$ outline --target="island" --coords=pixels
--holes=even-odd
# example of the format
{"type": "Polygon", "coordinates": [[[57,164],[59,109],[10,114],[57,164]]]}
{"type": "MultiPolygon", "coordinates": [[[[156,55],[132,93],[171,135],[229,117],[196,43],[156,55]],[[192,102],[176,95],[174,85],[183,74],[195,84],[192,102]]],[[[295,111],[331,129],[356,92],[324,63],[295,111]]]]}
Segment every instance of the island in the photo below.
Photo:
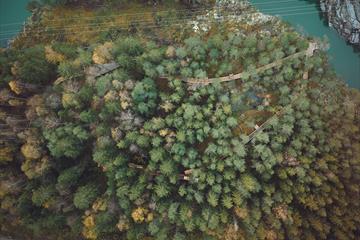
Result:
{"type": "Polygon", "coordinates": [[[303,35],[276,17],[262,14],[247,1],[217,0],[53,0],[49,1],[30,1],[28,8],[33,12],[23,29],[0,54],[0,238],[56,240],[94,239],[103,240],[123,239],[156,240],[166,239],[183,240],[213,240],[358,239],[360,233],[360,91],[348,87],[336,74],[328,60],[326,41],[303,35]]]}

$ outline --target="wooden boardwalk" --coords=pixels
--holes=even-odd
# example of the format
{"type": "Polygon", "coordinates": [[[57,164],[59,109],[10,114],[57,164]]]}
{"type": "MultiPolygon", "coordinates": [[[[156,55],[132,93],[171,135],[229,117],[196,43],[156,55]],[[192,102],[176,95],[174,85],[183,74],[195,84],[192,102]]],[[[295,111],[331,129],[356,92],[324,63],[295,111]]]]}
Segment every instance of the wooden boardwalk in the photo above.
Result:
{"type": "Polygon", "coordinates": [[[280,116],[284,113],[287,108],[291,107],[294,102],[300,97],[303,92],[303,87],[300,92],[297,93],[292,101],[287,105],[283,107],[272,116],[269,118],[257,128],[252,132],[248,135],[248,140],[244,143],[246,144],[250,142],[256,135],[258,133],[262,131],[267,127],[268,127],[272,119],[273,119],[276,117],[280,116]]]}
{"type": "MultiPolygon", "coordinates": [[[[300,92],[296,93],[294,99],[287,105],[281,108],[281,110],[277,111],[273,116],[268,119],[252,132],[248,135],[248,140],[244,143],[246,144],[250,142],[258,133],[262,131],[267,127],[268,127],[272,119],[276,117],[280,116],[284,113],[287,108],[291,107],[294,102],[303,94],[304,86],[302,86],[300,92]]],[[[281,63],[286,60],[288,60],[291,56],[291,59],[300,55],[304,54],[308,57],[314,56],[313,55],[314,51],[318,49],[318,45],[316,43],[312,42],[311,42],[307,50],[302,52],[297,53],[288,57],[281,59],[281,63]]],[[[306,78],[307,80],[308,76],[308,72],[306,72],[303,77],[304,79],[306,78]]],[[[265,66],[264,67],[268,66],[272,64],[270,64],[265,66]]]]}
{"type": "Polygon", "coordinates": [[[187,84],[191,86],[194,85],[207,85],[213,83],[217,81],[222,82],[226,82],[240,79],[247,75],[247,76],[256,73],[256,74],[267,70],[281,65],[286,61],[300,57],[305,55],[305,56],[309,57],[313,56],[314,51],[318,49],[318,45],[314,42],[310,42],[309,45],[308,49],[291,55],[281,59],[275,61],[269,64],[263,66],[256,69],[254,73],[250,72],[243,72],[236,74],[231,74],[227,76],[215,78],[202,78],[204,79],[192,78],[184,79],[184,80],[187,84]]]}
{"type": "MultiPolygon", "coordinates": [[[[207,78],[199,79],[195,78],[183,79],[189,85],[191,89],[198,86],[204,86],[213,83],[217,81],[222,82],[226,82],[241,79],[246,75],[250,75],[254,73],[250,72],[242,72],[237,74],[231,74],[227,76],[215,78],[207,78]]],[[[281,59],[275,61],[271,63],[258,68],[255,71],[256,74],[281,65],[284,63],[283,62],[303,56],[312,57],[315,51],[319,49],[319,45],[315,42],[310,42],[308,49],[291,55],[281,59]]],[[[303,92],[303,86],[300,91],[297,93],[291,103],[286,106],[282,107],[281,110],[277,111],[273,116],[268,119],[248,135],[248,139],[245,144],[249,143],[256,135],[258,133],[264,130],[275,117],[280,116],[285,112],[286,108],[291,107],[292,104],[300,97],[303,92]]],[[[308,78],[308,72],[304,77],[308,78]]]]}
{"type": "Polygon", "coordinates": [[[104,75],[111,72],[120,67],[120,65],[113,61],[113,62],[108,63],[104,64],[95,64],[89,67],[85,70],[85,72],[87,76],[91,76],[96,78],[100,76],[104,75]]]}

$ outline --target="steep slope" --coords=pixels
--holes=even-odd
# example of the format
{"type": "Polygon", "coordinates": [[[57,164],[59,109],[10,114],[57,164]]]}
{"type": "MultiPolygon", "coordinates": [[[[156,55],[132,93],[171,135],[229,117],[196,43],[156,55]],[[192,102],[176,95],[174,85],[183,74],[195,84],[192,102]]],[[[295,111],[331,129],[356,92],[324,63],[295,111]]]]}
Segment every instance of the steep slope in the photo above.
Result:
{"type": "Polygon", "coordinates": [[[356,46],[360,46],[360,1],[342,0],[320,0],[320,5],[321,9],[324,13],[327,19],[329,26],[334,27],[338,32],[342,36],[350,43],[356,46]]]}

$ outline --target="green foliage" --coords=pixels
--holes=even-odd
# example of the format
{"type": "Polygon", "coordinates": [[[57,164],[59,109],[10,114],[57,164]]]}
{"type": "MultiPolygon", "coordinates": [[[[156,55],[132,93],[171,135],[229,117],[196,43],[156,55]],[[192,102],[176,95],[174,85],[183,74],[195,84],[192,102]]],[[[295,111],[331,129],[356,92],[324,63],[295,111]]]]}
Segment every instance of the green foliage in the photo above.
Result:
{"type": "Polygon", "coordinates": [[[89,183],[89,184],[79,187],[75,192],[73,202],[74,202],[74,206],[79,209],[86,209],[90,207],[90,206],[95,200],[99,195],[99,191],[98,187],[94,184],[93,183],[89,183]]]}
{"type": "Polygon", "coordinates": [[[96,220],[96,225],[95,230],[96,232],[106,236],[107,233],[112,233],[117,230],[115,226],[116,226],[117,220],[116,216],[108,212],[100,212],[96,217],[95,222],[96,220]]]}
{"type": "Polygon", "coordinates": [[[209,203],[212,207],[216,207],[218,204],[218,198],[217,194],[213,192],[209,192],[207,198],[207,199],[209,203]]]}
{"type": "Polygon", "coordinates": [[[261,189],[256,179],[252,176],[248,174],[244,174],[246,175],[241,176],[241,180],[242,186],[246,190],[250,192],[255,192],[261,189]]]}
{"type": "Polygon", "coordinates": [[[78,180],[82,174],[83,170],[83,167],[79,165],[80,166],[76,166],[66,169],[60,173],[60,174],[57,179],[57,182],[56,187],[59,189],[68,189],[71,187],[76,186],[78,180]]]}
{"type": "Polygon", "coordinates": [[[168,187],[162,184],[157,184],[159,185],[156,185],[154,189],[156,194],[159,198],[161,198],[165,197],[169,195],[169,191],[168,187]]]}
{"type": "Polygon", "coordinates": [[[42,186],[34,191],[33,190],[32,198],[32,202],[37,206],[42,206],[52,199],[55,196],[56,192],[54,186],[50,185],[46,186],[42,186]]]}
{"type": "Polygon", "coordinates": [[[47,62],[45,56],[44,46],[38,45],[33,47],[21,50],[17,53],[17,60],[15,65],[16,67],[16,73],[21,80],[28,83],[32,83],[43,84],[48,83],[53,80],[54,76],[54,66],[47,62]]]}
{"type": "Polygon", "coordinates": [[[78,54],[76,45],[73,45],[61,42],[56,42],[58,43],[53,43],[52,46],[53,50],[59,53],[64,55],[65,57],[69,59],[73,59],[77,57],[77,53],[78,54]]]}
{"type": "Polygon", "coordinates": [[[0,87],[2,87],[12,80],[11,71],[11,63],[13,52],[12,50],[8,50],[6,51],[0,51],[0,87]]]}
{"type": "Polygon", "coordinates": [[[85,123],[91,123],[95,121],[96,119],[96,113],[90,109],[91,110],[84,111],[80,113],[80,117],[81,121],[83,121],[85,123]]]}
{"type": "MultiPolygon", "coordinates": [[[[312,57],[300,57],[268,70],[254,74],[257,67],[305,49],[309,41],[284,26],[266,36],[242,29],[246,34],[229,33],[237,24],[210,23],[208,32],[194,32],[184,25],[168,42],[165,33],[158,29],[137,32],[141,38],[134,37],[122,38],[115,41],[111,58],[121,64],[118,69],[95,79],[81,77],[84,67],[91,63],[92,50],[78,50],[73,46],[57,43],[51,48],[66,56],[66,60],[60,63],[57,70],[67,79],[53,87],[47,87],[42,96],[47,104],[34,104],[36,97],[17,110],[16,115],[24,110],[32,128],[43,132],[44,139],[33,134],[30,130],[14,132],[24,143],[29,156],[36,156],[25,161],[17,154],[10,155],[4,148],[5,159],[12,159],[0,172],[1,224],[16,219],[20,220],[19,228],[27,227],[30,231],[52,239],[146,239],[338,239],[356,239],[359,231],[359,151],[360,96],[358,92],[350,90],[337,80],[327,64],[326,57],[319,51],[312,57]],[[247,70],[242,79],[221,83],[217,82],[189,87],[185,80],[190,77],[205,78],[221,77],[247,70]],[[46,171],[31,178],[29,173],[46,167],[46,171]],[[156,43],[146,39],[151,35],[160,38],[156,43]],[[48,235],[49,230],[56,232],[56,236],[48,235]]],[[[11,67],[17,59],[10,51],[0,57],[2,76],[12,77],[11,67]]],[[[73,1],[74,6],[82,3],[73,1]]]]}
{"type": "Polygon", "coordinates": [[[97,94],[100,96],[104,96],[104,95],[111,87],[111,79],[109,77],[105,76],[98,78],[96,82],[96,86],[97,94]]]}
{"type": "Polygon", "coordinates": [[[82,72],[81,67],[77,65],[70,61],[63,61],[65,62],[61,62],[58,68],[58,71],[61,76],[68,79],[75,78],[77,78],[83,75],[82,72]]]}
{"type": "Polygon", "coordinates": [[[137,111],[141,114],[145,115],[146,116],[150,115],[154,111],[156,107],[157,93],[156,85],[155,85],[154,81],[148,78],[146,78],[136,84],[131,94],[132,97],[137,111]]]}
{"type": "Polygon", "coordinates": [[[114,50],[114,55],[117,56],[123,54],[125,54],[129,56],[137,56],[141,55],[144,51],[144,49],[143,45],[138,39],[128,37],[130,38],[124,38],[118,39],[115,43],[114,50]]]}
{"type": "Polygon", "coordinates": [[[55,130],[48,130],[44,132],[44,136],[48,142],[48,147],[50,151],[53,156],[58,158],[64,156],[68,157],[73,158],[77,157],[81,152],[84,147],[85,141],[89,138],[89,134],[83,127],[72,124],[66,124],[65,126],[56,128],[55,130]]]}

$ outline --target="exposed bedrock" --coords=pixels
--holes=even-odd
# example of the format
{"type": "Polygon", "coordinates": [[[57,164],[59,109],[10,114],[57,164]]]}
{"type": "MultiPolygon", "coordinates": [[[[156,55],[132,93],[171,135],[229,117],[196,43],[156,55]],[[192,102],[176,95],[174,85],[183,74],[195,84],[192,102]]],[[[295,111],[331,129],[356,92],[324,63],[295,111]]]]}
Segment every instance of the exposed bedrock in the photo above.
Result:
{"type": "Polygon", "coordinates": [[[341,36],[342,36],[350,43],[360,47],[360,0],[320,0],[320,5],[321,9],[325,14],[329,25],[337,30],[341,36]]]}

